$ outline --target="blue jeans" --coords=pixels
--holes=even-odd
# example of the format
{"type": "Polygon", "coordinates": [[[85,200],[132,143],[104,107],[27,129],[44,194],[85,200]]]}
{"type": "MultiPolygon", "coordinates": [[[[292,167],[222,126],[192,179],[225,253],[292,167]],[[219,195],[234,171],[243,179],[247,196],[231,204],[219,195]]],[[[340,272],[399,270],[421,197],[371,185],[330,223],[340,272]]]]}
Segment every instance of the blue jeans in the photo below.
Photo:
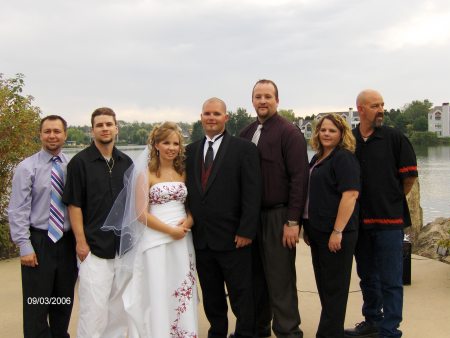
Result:
{"type": "Polygon", "coordinates": [[[361,229],[359,233],[358,241],[355,254],[357,265],[357,271],[360,278],[360,285],[362,292],[364,303],[362,309],[362,313],[366,321],[373,323],[379,328],[379,333],[380,337],[401,337],[402,333],[398,328],[402,319],[403,297],[403,281],[402,277],[403,271],[403,240],[404,234],[403,230],[365,230],[361,229]]]}

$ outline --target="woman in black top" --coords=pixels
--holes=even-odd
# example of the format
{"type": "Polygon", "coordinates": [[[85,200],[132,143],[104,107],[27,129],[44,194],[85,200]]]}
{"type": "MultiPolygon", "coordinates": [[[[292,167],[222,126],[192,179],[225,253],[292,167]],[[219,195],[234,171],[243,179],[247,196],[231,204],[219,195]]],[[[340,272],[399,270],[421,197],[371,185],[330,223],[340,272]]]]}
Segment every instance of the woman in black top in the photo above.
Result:
{"type": "Polygon", "coordinates": [[[352,267],[353,255],[357,239],[358,219],[358,205],[357,200],[360,189],[360,170],[358,161],[354,155],[355,145],[355,140],[345,119],[336,114],[329,114],[320,119],[315,129],[311,142],[312,147],[316,152],[310,163],[310,177],[308,198],[304,214],[304,240],[311,247],[312,260],[316,281],[322,307],[320,322],[317,330],[316,337],[344,337],[344,322],[352,267]]]}

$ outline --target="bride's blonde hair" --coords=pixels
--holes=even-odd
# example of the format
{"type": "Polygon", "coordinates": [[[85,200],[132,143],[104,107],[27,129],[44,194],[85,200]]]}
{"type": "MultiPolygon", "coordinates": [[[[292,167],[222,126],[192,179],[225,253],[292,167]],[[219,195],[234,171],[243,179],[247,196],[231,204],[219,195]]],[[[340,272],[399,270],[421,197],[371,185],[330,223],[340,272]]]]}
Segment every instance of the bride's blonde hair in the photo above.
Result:
{"type": "Polygon", "coordinates": [[[169,137],[173,132],[177,135],[179,139],[180,149],[178,154],[173,163],[174,169],[179,175],[183,175],[185,167],[184,168],[185,150],[184,141],[182,136],[180,127],[176,123],[172,122],[165,122],[160,125],[155,126],[150,133],[148,139],[147,144],[149,148],[149,161],[148,165],[150,172],[155,174],[158,178],[160,175],[160,166],[159,151],[155,147],[155,145],[163,141],[169,137]]]}

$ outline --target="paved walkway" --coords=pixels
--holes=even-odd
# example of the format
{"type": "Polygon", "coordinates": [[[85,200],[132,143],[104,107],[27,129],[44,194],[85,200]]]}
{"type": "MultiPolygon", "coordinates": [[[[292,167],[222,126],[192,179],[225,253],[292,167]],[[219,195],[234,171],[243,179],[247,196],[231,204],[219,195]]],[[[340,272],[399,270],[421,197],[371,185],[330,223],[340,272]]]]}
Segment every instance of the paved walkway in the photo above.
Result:
{"type": "MultiPolygon", "coordinates": [[[[421,338],[425,337],[442,338],[450,337],[450,265],[418,256],[413,255],[412,262],[412,285],[405,287],[404,318],[401,328],[406,338],[421,338]]],[[[0,331],[1,337],[22,337],[22,316],[20,266],[19,258],[0,262],[0,331]]],[[[309,250],[304,243],[300,243],[298,251],[297,261],[298,285],[302,323],[305,338],[314,338],[320,312],[320,303],[315,285],[309,250]]],[[[346,326],[352,326],[362,319],[360,313],[362,302],[356,272],[353,270],[346,320],[346,326]]],[[[208,325],[200,303],[199,307],[200,319],[200,338],[206,338],[208,325]]],[[[70,329],[71,336],[75,338],[78,307],[76,299],[70,329]]],[[[230,320],[230,331],[232,331],[234,320],[230,320]]],[[[233,318],[231,312],[229,317],[233,318]]]]}

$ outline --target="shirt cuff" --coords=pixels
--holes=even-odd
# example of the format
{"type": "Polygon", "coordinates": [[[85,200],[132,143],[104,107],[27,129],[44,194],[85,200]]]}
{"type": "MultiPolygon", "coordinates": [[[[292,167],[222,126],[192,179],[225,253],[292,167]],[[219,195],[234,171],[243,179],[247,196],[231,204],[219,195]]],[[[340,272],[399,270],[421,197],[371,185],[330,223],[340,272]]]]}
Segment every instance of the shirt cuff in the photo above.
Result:
{"type": "Polygon", "coordinates": [[[296,221],[300,222],[301,217],[300,212],[299,212],[296,210],[288,209],[287,212],[287,216],[286,223],[288,220],[292,221],[296,221]]]}
{"type": "Polygon", "coordinates": [[[27,242],[22,244],[20,247],[20,254],[21,258],[23,256],[29,255],[34,253],[34,249],[31,243],[31,241],[27,241],[27,242]]]}

